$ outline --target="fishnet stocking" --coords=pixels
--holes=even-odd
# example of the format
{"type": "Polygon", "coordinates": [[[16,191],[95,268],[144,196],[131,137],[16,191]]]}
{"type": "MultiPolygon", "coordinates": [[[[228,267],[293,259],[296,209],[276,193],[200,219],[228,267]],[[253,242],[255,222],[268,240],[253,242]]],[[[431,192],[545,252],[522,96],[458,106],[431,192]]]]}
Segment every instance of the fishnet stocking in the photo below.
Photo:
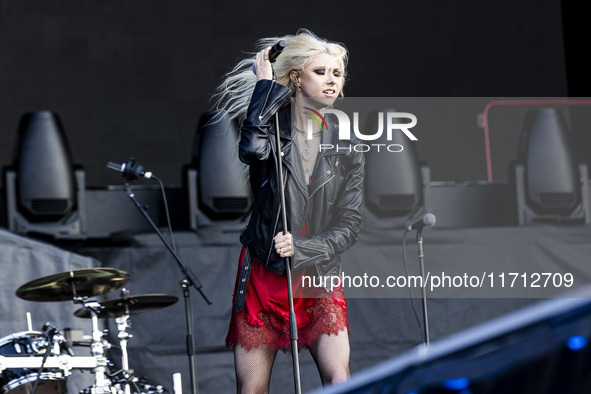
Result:
{"type": "Polygon", "coordinates": [[[236,373],[237,393],[262,394],[268,393],[269,389],[272,368],[277,352],[277,350],[266,345],[262,345],[256,348],[248,350],[240,345],[237,345],[234,350],[235,367],[236,373]]]}
{"type": "Polygon", "coordinates": [[[346,328],[334,335],[328,334],[320,334],[316,340],[309,348],[311,354],[317,366],[321,379],[323,385],[331,384],[344,381],[348,379],[350,375],[349,363],[350,355],[350,350],[348,330],[346,328]]]}

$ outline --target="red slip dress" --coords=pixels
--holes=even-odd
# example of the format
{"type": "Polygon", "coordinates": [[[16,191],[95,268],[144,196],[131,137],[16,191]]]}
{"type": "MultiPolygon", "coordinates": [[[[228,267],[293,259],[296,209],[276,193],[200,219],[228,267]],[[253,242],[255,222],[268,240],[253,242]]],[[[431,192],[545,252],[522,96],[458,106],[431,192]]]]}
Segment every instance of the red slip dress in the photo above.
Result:
{"type": "MultiPolygon", "coordinates": [[[[244,308],[238,313],[233,307],[229,328],[226,339],[226,345],[230,348],[240,345],[248,350],[264,345],[283,351],[291,351],[291,342],[289,330],[289,305],[286,273],[279,275],[267,269],[260,263],[253,258],[252,269],[246,293],[244,308]]],[[[338,287],[329,292],[322,288],[318,289],[317,297],[309,298],[300,298],[296,296],[302,285],[302,276],[306,275],[306,268],[296,275],[292,270],[292,283],[294,298],[294,309],[296,317],[298,330],[298,344],[299,350],[310,347],[320,334],[336,334],[345,329],[349,330],[347,314],[347,308],[342,287],[338,287]]],[[[233,298],[235,302],[239,274],[244,262],[245,249],[243,246],[239,261],[238,274],[233,298]]],[[[315,269],[307,269],[310,275],[315,275],[315,269]]],[[[305,224],[301,236],[308,234],[305,224]]]]}

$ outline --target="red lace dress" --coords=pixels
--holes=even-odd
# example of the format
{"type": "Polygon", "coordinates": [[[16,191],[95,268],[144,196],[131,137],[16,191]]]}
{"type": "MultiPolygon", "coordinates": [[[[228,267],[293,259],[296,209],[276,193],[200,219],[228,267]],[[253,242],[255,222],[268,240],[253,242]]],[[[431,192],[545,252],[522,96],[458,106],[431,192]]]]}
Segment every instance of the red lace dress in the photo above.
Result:
{"type": "MultiPolygon", "coordinates": [[[[278,275],[265,268],[262,264],[253,259],[252,264],[252,269],[246,293],[244,308],[238,313],[232,307],[232,314],[228,333],[226,339],[226,345],[232,349],[238,344],[248,350],[264,345],[285,351],[291,351],[291,342],[289,330],[289,305],[286,274],[278,275]]],[[[299,350],[309,347],[320,334],[336,334],[346,328],[348,330],[347,308],[342,288],[335,288],[331,292],[327,292],[322,288],[318,290],[318,297],[312,298],[297,298],[298,289],[301,285],[301,277],[306,274],[305,270],[297,275],[292,271],[292,283],[294,298],[294,307],[298,329],[298,342],[299,350]]],[[[240,254],[239,273],[244,262],[245,247],[240,254]]],[[[307,269],[311,276],[315,274],[315,269],[307,269]]],[[[234,295],[235,302],[238,279],[237,279],[234,295]]],[[[301,235],[306,235],[305,225],[301,235]]]]}

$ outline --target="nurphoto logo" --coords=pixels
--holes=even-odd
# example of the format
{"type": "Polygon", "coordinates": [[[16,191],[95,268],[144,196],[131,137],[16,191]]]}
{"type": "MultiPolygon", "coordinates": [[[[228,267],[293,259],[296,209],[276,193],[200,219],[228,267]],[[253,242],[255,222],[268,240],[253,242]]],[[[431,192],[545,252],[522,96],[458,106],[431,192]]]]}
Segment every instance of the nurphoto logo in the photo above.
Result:
{"type": "MultiPolygon", "coordinates": [[[[411,113],[405,112],[379,112],[371,116],[377,116],[377,130],[361,130],[359,126],[359,112],[352,112],[353,119],[352,123],[349,116],[346,112],[341,110],[332,108],[326,108],[319,110],[315,110],[309,107],[303,107],[307,112],[303,113],[311,118],[307,121],[307,139],[313,139],[313,123],[316,122],[322,131],[334,132],[336,130],[330,130],[327,122],[325,118],[328,115],[334,115],[338,124],[338,139],[347,141],[356,140],[362,141],[365,143],[359,143],[345,147],[337,146],[336,150],[353,150],[357,152],[367,152],[371,150],[394,152],[401,152],[405,149],[401,143],[384,143],[370,142],[382,139],[384,134],[388,142],[392,142],[394,133],[402,133],[411,141],[418,141],[418,138],[409,130],[417,124],[417,117],[411,113]],[[352,131],[355,138],[352,139],[352,131]]],[[[320,152],[327,150],[336,149],[333,144],[322,143],[319,148],[320,152]]]]}

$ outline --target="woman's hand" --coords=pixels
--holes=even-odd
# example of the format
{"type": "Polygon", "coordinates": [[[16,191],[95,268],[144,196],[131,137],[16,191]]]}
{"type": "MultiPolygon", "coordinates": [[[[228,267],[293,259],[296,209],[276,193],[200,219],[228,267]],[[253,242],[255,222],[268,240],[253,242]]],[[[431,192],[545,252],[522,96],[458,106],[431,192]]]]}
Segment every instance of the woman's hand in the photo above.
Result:
{"type": "Polygon", "coordinates": [[[274,238],[275,246],[277,252],[282,258],[289,257],[293,255],[293,248],[292,237],[289,232],[285,235],[283,235],[283,232],[279,232],[274,238]]]}
{"type": "Polygon", "coordinates": [[[255,61],[256,72],[257,80],[267,79],[272,80],[273,78],[273,72],[271,64],[268,59],[269,51],[271,47],[270,46],[257,53],[255,61]]]}

